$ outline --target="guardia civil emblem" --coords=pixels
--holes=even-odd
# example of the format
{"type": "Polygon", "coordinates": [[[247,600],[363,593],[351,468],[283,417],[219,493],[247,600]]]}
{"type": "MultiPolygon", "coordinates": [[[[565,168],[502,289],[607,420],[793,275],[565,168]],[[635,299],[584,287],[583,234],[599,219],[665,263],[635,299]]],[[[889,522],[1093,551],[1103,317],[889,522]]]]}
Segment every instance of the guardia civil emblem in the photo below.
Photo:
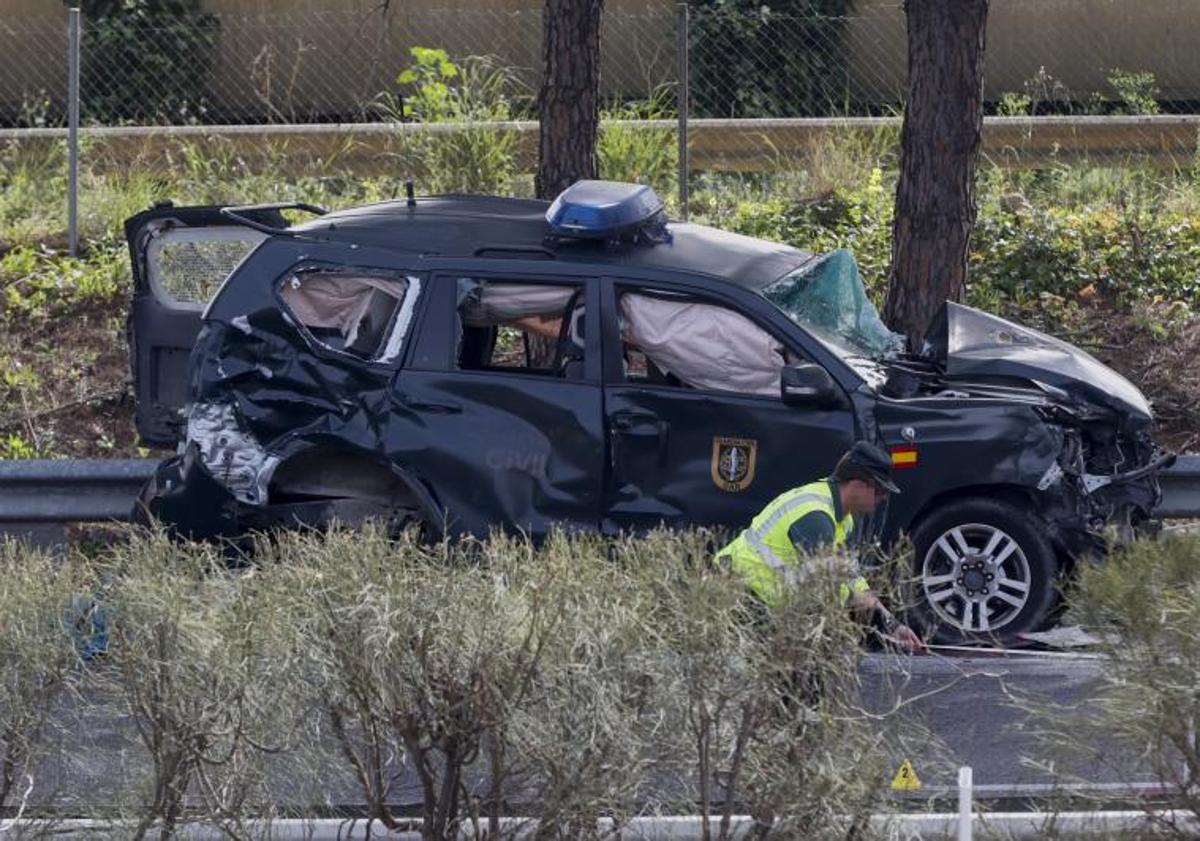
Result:
{"type": "Polygon", "coordinates": [[[753,439],[722,437],[714,437],[713,442],[711,469],[712,478],[717,487],[728,492],[739,492],[750,486],[755,476],[757,441],[753,439]]]}

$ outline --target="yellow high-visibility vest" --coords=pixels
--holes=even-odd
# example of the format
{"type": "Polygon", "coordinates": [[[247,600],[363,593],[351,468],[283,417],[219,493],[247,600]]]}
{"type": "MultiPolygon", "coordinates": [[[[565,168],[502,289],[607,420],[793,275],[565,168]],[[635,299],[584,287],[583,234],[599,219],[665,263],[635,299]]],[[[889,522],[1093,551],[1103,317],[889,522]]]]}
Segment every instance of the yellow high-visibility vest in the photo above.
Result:
{"type": "MultiPolygon", "coordinates": [[[[830,549],[836,550],[844,546],[854,527],[853,517],[848,514],[838,521],[830,487],[825,479],[789,490],[771,501],[739,536],[718,553],[718,558],[727,558],[734,572],[741,576],[749,589],[768,606],[775,607],[782,601],[783,587],[793,586],[810,577],[814,571],[810,561],[802,563],[789,536],[791,526],[806,515],[815,512],[825,513],[834,524],[834,538],[830,549]]],[[[840,587],[841,601],[846,602],[851,594],[865,591],[870,588],[864,578],[856,577],[853,581],[840,587]]]]}

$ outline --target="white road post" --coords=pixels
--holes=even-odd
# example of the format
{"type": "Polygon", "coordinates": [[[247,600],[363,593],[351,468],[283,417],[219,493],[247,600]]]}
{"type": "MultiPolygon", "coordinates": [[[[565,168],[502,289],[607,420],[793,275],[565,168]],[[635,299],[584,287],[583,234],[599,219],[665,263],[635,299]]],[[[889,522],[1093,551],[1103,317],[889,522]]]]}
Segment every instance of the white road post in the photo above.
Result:
{"type": "Polygon", "coordinates": [[[958,783],[958,803],[959,811],[957,841],[972,841],[973,825],[973,816],[972,812],[973,802],[973,774],[971,766],[964,766],[959,768],[958,783]]]}

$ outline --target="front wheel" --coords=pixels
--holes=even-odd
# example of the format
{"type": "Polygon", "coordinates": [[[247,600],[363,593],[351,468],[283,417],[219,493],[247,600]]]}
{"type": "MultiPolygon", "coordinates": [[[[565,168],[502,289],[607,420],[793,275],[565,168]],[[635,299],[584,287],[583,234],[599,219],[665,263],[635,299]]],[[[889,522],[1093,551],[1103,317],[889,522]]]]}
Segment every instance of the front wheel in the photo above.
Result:
{"type": "Polygon", "coordinates": [[[969,499],[947,504],[922,521],[913,534],[916,579],[915,618],[935,642],[950,643],[967,641],[1006,642],[1019,634],[1040,629],[1048,619],[1054,600],[1057,569],[1056,555],[1034,515],[1008,503],[987,499],[969,499]]]}

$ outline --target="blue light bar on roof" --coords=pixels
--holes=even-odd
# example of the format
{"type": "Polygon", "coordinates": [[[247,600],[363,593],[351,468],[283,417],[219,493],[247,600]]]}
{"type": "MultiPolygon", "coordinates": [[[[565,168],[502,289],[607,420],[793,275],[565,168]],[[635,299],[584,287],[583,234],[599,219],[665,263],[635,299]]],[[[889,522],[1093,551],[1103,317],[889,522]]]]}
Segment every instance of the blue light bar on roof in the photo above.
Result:
{"type": "Polygon", "coordinates": [[[553,202],[546,215],[553,236],[568,238],[603,239],[618,239],[637,233],[648,227],[662,227],[664,207],[662,201],[649,186],[616,182],[585,180],[576,183],[562,192],[553,202]]]}

